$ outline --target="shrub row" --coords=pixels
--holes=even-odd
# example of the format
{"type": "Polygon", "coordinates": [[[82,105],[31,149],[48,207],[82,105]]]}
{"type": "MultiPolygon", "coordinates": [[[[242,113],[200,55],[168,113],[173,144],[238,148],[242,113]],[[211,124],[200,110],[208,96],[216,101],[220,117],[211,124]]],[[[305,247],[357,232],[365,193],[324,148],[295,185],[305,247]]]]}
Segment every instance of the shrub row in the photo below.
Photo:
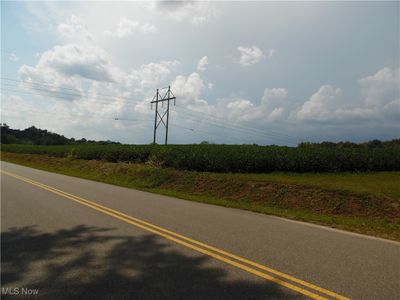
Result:
{"type": "Polygon", "coordinates": [[[10,145],[2,144],[2,151],[22,153],[39,154],[61,157],[70,157],[89,160],[101,160],[113,162],[128,162],[143,163],[150,162],[167,167],[184,170],[218,172],[270,172],[274,171],[297,172],[328,172],[359,171],[400,171],[400,146],[396,145],[379,148],[369,148],[365,147],[353,148],[305,147],[292,147],[245,145],[216,145],[212,144],[190,145],[170,145],[166,146],[156,145],[71,145],[51,146],[29,145],[10,145]]]}

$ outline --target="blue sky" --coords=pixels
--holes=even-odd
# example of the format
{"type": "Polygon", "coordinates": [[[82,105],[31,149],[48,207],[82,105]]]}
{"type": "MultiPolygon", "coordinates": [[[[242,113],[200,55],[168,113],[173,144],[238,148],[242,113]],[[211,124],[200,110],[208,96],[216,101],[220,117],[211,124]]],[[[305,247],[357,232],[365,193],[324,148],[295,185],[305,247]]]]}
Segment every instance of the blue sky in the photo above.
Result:
{"type": "MultiPolygon", "coordinates": [[[[358,142],[373,139],[399,138],[400,116],[399,73],[399,2],[82,2],[3,2],[1,6],[2,26],[2,121],[17,129],[33,125],[76,138],[106,139],[129,143],[149,143],[152,139],[152,112],[149,102],[157,88],[171,85],[177,98],[177,106],[172,108],[169,139],[171,143],[193,143],[205,140],[218,143],[246,143],[295,145],[302,141],[348,140],[358,142]]],[[[158,139],[162,142],[164,133],[160,129],[158,139]]]]}

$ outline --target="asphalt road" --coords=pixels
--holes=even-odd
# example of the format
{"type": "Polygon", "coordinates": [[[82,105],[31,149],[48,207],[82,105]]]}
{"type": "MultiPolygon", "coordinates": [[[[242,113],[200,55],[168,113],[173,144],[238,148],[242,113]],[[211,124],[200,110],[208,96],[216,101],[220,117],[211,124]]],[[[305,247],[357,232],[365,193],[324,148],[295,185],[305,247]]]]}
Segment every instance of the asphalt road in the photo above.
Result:
{"type": "Polygon", "coordinates": [[[323,299],[400,299],[400,243],[344,232],[323,227],[250,212],[187,201],[42,171],[2,162],[1,185],[1,267],[2,299],[22,298],[31,299],[304,299],[308,298],[323,299]],[[37,296],[25,295],[34,292],[38,289],[37,296]]]}

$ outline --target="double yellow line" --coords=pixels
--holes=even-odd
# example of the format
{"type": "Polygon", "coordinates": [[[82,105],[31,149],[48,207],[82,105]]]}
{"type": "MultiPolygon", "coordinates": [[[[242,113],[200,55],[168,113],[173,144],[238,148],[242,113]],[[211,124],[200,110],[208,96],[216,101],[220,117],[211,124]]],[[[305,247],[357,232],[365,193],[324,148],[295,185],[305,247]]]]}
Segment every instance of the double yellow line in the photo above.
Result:
{"type": "Polygon", "coordinates": [[[233,254],[211,246],[179,234],[155,225],[104,206],[80,197],[30,179],[7,171],[1,170],[1,172],[5,174],[38,187],[58,195],[96,210],[117,219],[150,232],[156,235],[160,236],[191,249],[248,272],[262,278],[302,294],[312,299],[327,299],[326,295],[336,299],[344,300],[348,298],[289,275],[233,254]],[[269,274],[275,275],[279,277],[274,277],[269,274]],[[323,295],[316,294],[317,292],[323,295]]]}

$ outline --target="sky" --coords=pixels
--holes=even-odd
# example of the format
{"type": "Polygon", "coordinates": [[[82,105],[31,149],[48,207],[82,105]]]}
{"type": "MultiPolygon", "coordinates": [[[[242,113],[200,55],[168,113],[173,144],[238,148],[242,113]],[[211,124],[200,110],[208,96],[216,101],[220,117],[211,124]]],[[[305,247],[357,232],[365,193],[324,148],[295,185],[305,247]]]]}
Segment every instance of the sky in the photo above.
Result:
{"type": "MultiPolygon", "coordinates": [[[[296,145],[301,142],[342,141],[361,142],[374,139],[387,140],[400,137],[400,81],[399,77],[400,29],[400,2],[199,2],[178,1],[116,2],[13,2],[1,1],[1,122],[20,129],[34,126],[71,137],[99,140],[109,140],[132,144],[152,143],[155,111],[149,104],[157,90],[169,86],[176,97],[176,106],[171,105],[168,143],[185,144],[205,141],[216,143],[296,145]]],[[[163,143],[165,132],[161,124],[157,132],[157,143],[163,143]]]]}

